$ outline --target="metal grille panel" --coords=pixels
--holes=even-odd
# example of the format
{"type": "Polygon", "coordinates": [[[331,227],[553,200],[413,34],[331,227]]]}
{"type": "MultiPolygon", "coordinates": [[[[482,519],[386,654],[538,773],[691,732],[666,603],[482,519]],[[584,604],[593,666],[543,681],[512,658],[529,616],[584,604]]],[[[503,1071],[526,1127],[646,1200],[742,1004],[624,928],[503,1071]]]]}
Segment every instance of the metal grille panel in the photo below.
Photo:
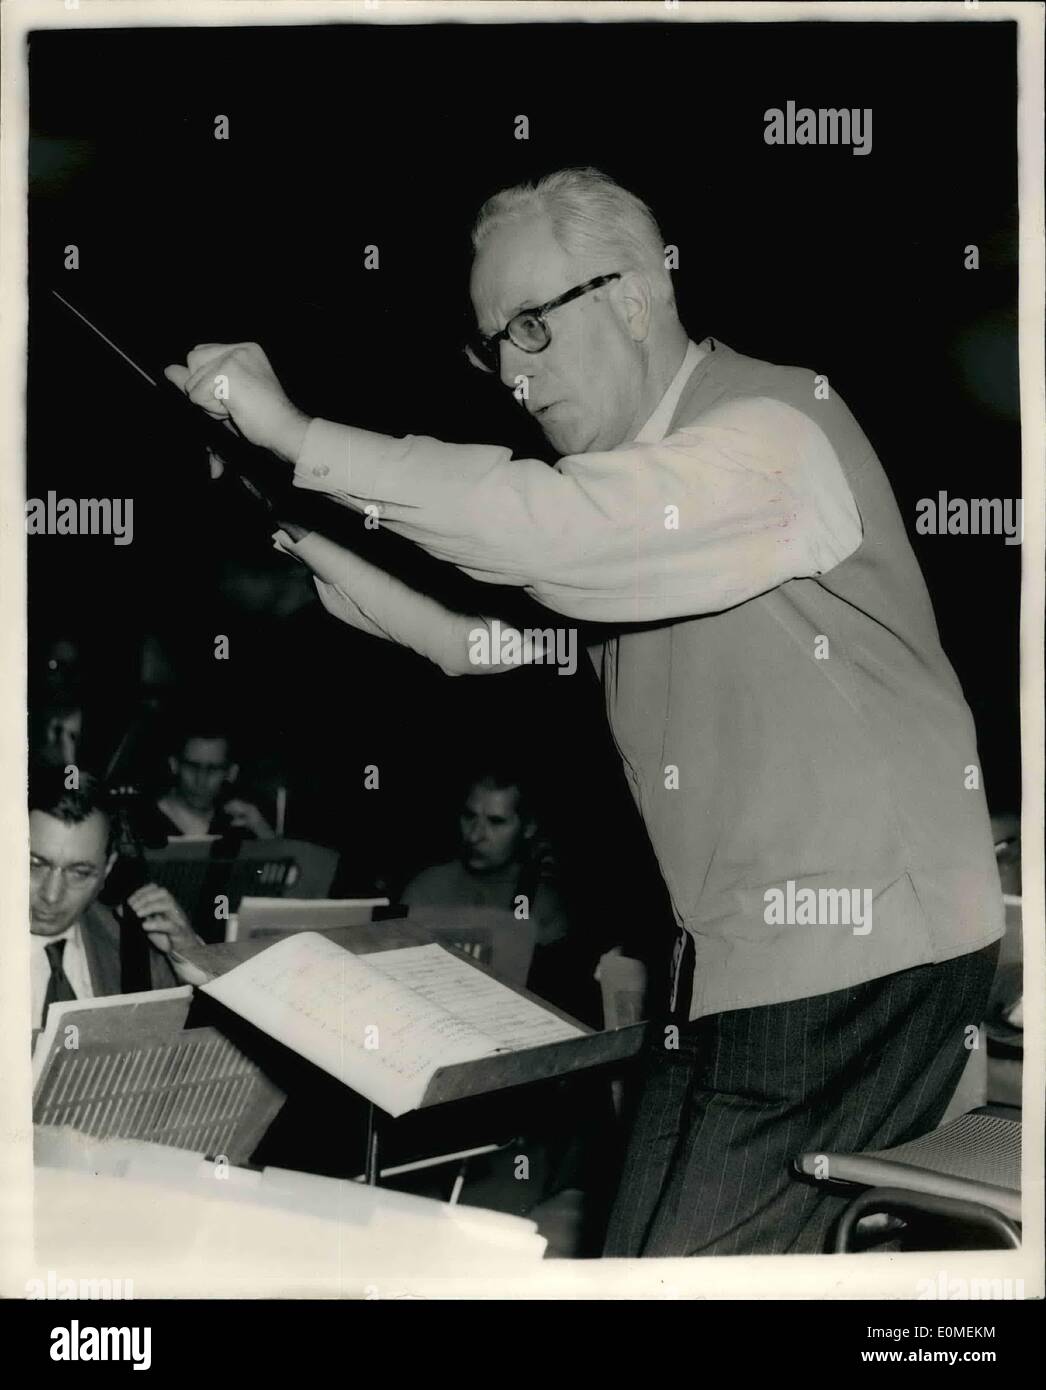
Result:
{"type": "Polygon", "coordinates": [[[197,1029],[169,1043],[123,1048],[89,1043],[61,1058],[50,1072],[34,1107],[34,1124],[65,1125],[97,1138],[133,1138],[211,1154],[227,1152],[233,1145],[238,1125],[263,1080],[257,1068],[225,1038],[211,1029],[197,1029]]]}

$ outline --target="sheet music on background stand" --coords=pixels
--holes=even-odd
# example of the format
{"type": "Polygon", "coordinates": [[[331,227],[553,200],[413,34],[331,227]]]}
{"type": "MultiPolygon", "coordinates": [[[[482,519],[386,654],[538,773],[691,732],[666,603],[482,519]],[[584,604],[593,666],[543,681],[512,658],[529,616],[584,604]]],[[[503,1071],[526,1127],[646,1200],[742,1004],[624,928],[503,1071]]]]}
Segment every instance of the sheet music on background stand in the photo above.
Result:
{"type": "Polygon", "coordinates": [[[375,911],[390,907],[389,898],[270,898],[245,895],[240,901],[238,911],[230,916],[226,925],[225,938],[227,942],[276,938],[296,932],[351,926],[375,920],[375,911]]]}

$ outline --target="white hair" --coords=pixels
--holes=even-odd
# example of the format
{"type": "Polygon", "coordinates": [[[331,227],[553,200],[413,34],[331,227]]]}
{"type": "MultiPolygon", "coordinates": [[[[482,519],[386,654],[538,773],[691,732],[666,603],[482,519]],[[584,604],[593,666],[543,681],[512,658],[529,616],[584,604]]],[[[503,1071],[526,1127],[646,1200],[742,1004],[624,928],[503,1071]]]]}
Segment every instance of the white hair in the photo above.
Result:
{"type": "Polygon", "coordinates": [[[561,169],[536,181],[501,190],[486,201],[477,215],[471,234],[473,247],[476,251],[497,227],[538,212],[547,215],[557,242],[567,254],[605,266],[606,272],[636,270],[646,274],[655,301],[674,305],[674,294],[660,229],[650,209],[642,200],[593,167],[561,169]]]}

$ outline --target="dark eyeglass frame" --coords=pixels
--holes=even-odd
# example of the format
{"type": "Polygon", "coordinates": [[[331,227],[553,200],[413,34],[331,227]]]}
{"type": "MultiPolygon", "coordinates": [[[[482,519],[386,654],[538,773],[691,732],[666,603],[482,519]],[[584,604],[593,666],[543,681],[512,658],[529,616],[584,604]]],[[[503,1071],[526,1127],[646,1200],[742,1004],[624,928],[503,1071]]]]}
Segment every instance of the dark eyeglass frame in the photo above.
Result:
{"type": "Polygon", "coordinates": [[[500,342],[506,339],[528,354],[535,355],[546,350],[551,342],[551,330],[546,322],[546,315],[555,309],[622,277],[622,271],[598,276],[565,292],[552,300],[534,308],[524,309],[512,317],[501,331],[488,337],[477,333],[465,348],[465,352],[473,366],[488,374],[497,373],[500,363],[500,342]],[[538,347],[529,347],[512,334],[513,326],[522,318],[535,319],[541,324],[545,337],[544,343],[538,347]]]}

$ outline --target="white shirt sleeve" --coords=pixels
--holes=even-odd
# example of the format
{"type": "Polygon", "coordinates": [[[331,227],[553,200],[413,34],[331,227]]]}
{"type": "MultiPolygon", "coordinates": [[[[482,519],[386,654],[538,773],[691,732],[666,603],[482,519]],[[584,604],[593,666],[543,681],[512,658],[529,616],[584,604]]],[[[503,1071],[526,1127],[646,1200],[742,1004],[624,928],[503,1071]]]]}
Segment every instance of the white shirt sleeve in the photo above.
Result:
{"type": "MultiPolygon", "coordinates": [[[[499,648],[490,638],[492,620],[482,616],[457,613],[347,549],[314,532],[294,542],[281,530],[274,538],[278,549],[303,561],[313,572],[319,598],[329,613],[361,631],[403,645],[432,661],[448,675],[496,673],[511,669],[517,664],[481,663],[472,661],[472,653],[499,648]],[[476,642],[476,635],[483,630],[488,634],[487,642],[476,642]]],[[[539,659],[540,649],[524,648],[523,661],[539,659]]]]}
{"type": "Polygon", "coordinates": [[[831,444],[818,425],[801,411],[770,398],[733,399],[663,440],[563,458],[554,470],[534,459],[513,460],[503,447],[448,444],[421,436],[396,439],[321,420],[311,422],[294,475],[297,486],[323,492],[360,511],[375,506],[381,524],[481,581],[521,586],[546,607],[574,618],[606,622],[653,621],[726,609],[791,579],[821,575],[857,550],[863,533],[856,503],[831,444]]]}

